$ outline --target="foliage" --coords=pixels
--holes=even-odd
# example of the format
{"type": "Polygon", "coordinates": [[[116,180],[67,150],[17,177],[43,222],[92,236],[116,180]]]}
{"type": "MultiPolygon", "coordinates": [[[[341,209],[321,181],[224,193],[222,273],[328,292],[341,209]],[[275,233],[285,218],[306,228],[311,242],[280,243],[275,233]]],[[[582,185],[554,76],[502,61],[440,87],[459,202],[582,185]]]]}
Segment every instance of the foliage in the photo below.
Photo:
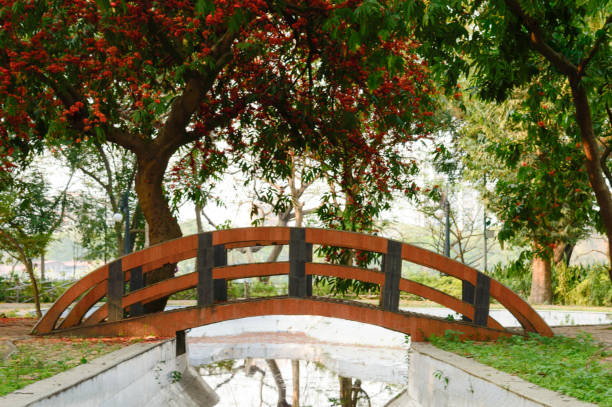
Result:
{"type": "Polygon", "coordinates": [[[32,259],[43,255],[52,238],[53,232],[60,227],[68,201],[66,190],[62,191],[56,196],[52,196],[49,192],[48,187],[41,173],[33,170],[20,173],[0,191],[0,255],[5,254],[20,262],[24,265],[32,286],[37,316],[41,317],[39,294],[32,259]]]}
{"type": "MultiPolygon", "coordinates": [[[[144,219],[132,189],[136,163],[133,154],[108,143],[102,144],[95,140],[89,143],[77,143],[68,147],[50,139],[51,151],[55,158],[71,168],[76,173],[81,173],[83,187],[76,198],[73,213],[75,220],[73,228],[80,241],[80,245],[86,249],[84,258],[92,260],[108,260],[123,255],[125,245],[124,243],[125,215],[122,199],[127,190],[131,230],[144,230],[144,219]],[[119,222],[115,222],[110,219],[116,213],[121,213],[124,218],[119,222]]],[[[131,232],[131,246],[133,250],[144,247],[144,234],[131,232]]]]}
{"type": "MultiPolygon", "coordinates": [[[[605,264],[581,265],[567,266],[563,263],[553,265],[552,280],[553,304],[566,305],[609,306],[612,302],[612,284],[607,276],[608,270],[605,264]]],[[[507,265],[496,264],[489,275],[525,299],[529,297],[531,282],[531,271],[528,258],[521,256],[518,260],[507,265]]]]}
{"type": "MultiPolygon", "coordinates": [[[[601,222],[612,241],[612,200],[604,176],[612,180],[608,165],[610,149],[608,145],[612,129],[610,78],[612,63],[611,31],[612,23],[612,4],[607,1],[583,1],[567,0],[562,2],[501,0],[491,0],[480,2],[436,0],[415,2],[410,8],[411,21],[417,26],[416,38],[423,42],[421,52],[431,63],[432,72],[446,84],[446,92],[459,99],[462,92],[455,86],[461,76],[468,78],[473,90],[484,100],[504,101],[519,89],[525,91],[522,97],[524,110],[512,114],[522,122],[525,135],[520,144],[511,140],[497,148],[497,152],[506,154],[505,160],[509,163],[521,156],[523,143],[533,153],[532,158],[523,161],[518,169],[520,184],[509,182],[501,187],[508,192],[506,208],[515,202],[514,217],[524,225],[542,223],[538,216],[542,213],[544,196],[537,196],[542,188],[532,188],[531,181],[537,185],[563,171],[548,165],[562,165],[565,153],[571,171],[565,173],[573,183],[554,182],[553,205],[546,205],[545,209],[555,208],[556,199],[563,196],[563,189],[572,195],[581,194],[581,202],[588,202],[583,208],[590,209],[591,193],[586,193],[579,172],[588,172],[591,189],[597,201],[601,222]],[[522,195],[534,201],[523,208],[523,201],[513,198],[522,195]],[[570,152],[577,141],[583,152],[570,152]]],[[[508,237],[514,228],[506,228],[501,237],[508,237]]],[[[586,215],[578,213],[579,221],[586,215]]]]}
{"type": "Polygon", "coordinates": [[[452,332],[442,337],[433,336],[429,339],[434,346],[471,358],[500,370],[513,374],[538,385],[586,401],[595,403],[605,407],[612,407],[612,367],[602,359],[612,355],[610,351],[605,349],[605,345],[594,341],[590,335],[583,334],[575,338],[556,336],[549,338],[533,334],[526,338],[515,336],[508,338],[501,337],[498,341],[481,343],[468,341],[460,342],[452,332]]]}
{"type": "Polygon", "coordinates": [[[612,306],[612,284],[608,277],[608,269],[606,265],[600,264],[585,266],[580,265],[567,267],[564,263],[555,267],[555,272],[553,276],[553,302],[558,304],[569,305],[612,306]]]}
{"type": "MultiPolygon", "coordinates": [[[[443,292],[456,298],[462,298],[462,281],[454,277],[444,275],[437,273],[433,274],[428,272],[420,272],[418,273],[411,273],[403,277],[408,279],[428,286],[443,292]]],[[[411,295],[407,298],[421,300],[421,297],[411,295]]]]}
{"type": "Polygon", "coordinates": [[[0,397],[26,386],[36,381],[44,379],[77,366],[98,357],[116,350],[130,343],[111,341],[100,341],[65,340],[40,340],[22,341],[17,344],[18,351],[7,359],[0,362],[0,397]]]}
{"type": "MultiPolygon", "coordinates": [[[[32,302],[34,297],[33,289],[31,284],[27,284],[21,281],[17,278],[7,278],[0,276],[0,302],[32,302]]],[[[71,280],[48,280],[39,282],[39,297],[41,303],[53,303],[75,282],[71,280]]]]}
{"type": "MultiPolygon", "coordinates": [[[[6,167],[14,165],[11,157],[27,154],[27,149],[48,142],[74,149],[77,144],[109,141],[135,153],[138,163],[135,186],[155,242],[176,236],[180,232],[167,207],[162,182],[170,157],[183,147],[199,152],[198,168],[192,168],[193,154],[185,151],[175,168],[177,173],[191,172],[208,181],[225,168],[225,155],[239,162],[246,150],[253,149],[259,167],[280,174],[288,172],[287,146],[299,154],[313,151],[329,165],[338,167],[342,151],[358,155],[370,164],[366,175],[382,181],[389,170],[379,158],[397,155],[396,140],[409,140],[420,134],[431,113],[429,95],[434,91],[426,79],[427,69],[416,54],[417,43],[410,39],[410,28],[403,19],[406,9],[393,2],[344,2],[309,0],[297,4],[251,0],[211,1],[121,2],[54,1],[25,4],[11,0],[2,6],[1,59],[4,79],[0,87],[2,155],[6,167]]],[[[180,195],[199,200],[198,183],[187,184],[180,195]]]]}
{"type": "MultiPolygon", "coordinates": [[[[465,109],[461,127],[458,131],[457,150],[461,151],[465,177],[473,182],[481,192],[489,210],[494,212],[501,223],[501,228],[498,234],[499,241],[508,241],[531,248],[536,243],[545,256],[550,256],[553,247],[560,242],[576,242],[600,221],[594,208],[594,196],[589,191],[588,177],[583,167],[583,158],[575,129],[568,133],[561,127],[554,125],[556,104],[561,102],[540,97],[541,103],[534,111],[528,103],[520,100],[529,97],[522,92],[515,92],[514,98],[500,104],[487,104],[465,96],[465,109]]],[[[559,92],[556,97],[563,100],[563,93],[559,92]]]]}

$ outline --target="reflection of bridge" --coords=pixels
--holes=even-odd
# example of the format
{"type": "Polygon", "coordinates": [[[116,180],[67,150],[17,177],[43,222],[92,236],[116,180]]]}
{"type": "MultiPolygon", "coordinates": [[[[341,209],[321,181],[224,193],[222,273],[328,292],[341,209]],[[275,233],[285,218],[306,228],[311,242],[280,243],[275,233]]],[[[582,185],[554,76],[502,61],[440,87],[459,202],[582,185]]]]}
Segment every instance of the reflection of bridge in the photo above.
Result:
{"type": "Polygon", "coordinates": [[[385,238],[341,231],[307,228],[272,227],[222,230],[183,237],[127,255],[92,272],[73,285],[51,308],[34,328],[34,333],[88,336],[143,335],[170,336],[185,329],[232,319],[264,315],[316,315],[339,318],[372,324],[408,334],[413,341],[421,341],[431,334],[441,334],[448,329],[460,331],[470,338],[484,340],[510,334],[489,315],[490,297],[494,298],[514,315],[526,331],[551,336],[552,330],[529,305],[505,286],[472,268],[430,251],[385,238]],[[312,275],[348,278],[381,285],[381,306],[374,306],[358,302],[312,296],[312,275]],[[288,295],[227,302],[227,280],[272,275],[289,275],[288,295]],[[312,262],[312,244],[352,249],[383,254],[382,271],[332,264],[312,262]],[[459,299],[427,286],[401,277],[402,260],[433,268],[463,281],[463,298],[459,299]],[[289,245],[289,261],[285,262],[227,265],[227,249],[259,245],[289,245]],[[470,322],[448,320],[398,310],[400,290],[437,302],[465,316],[470,322]],[[141,305],[197,286],[198,306],[143,315],[141,305]],[[195,272],[143,287],[145,274],[168,263],[175,263],[193,257],[197,259],[195,272]],[[105,296],[107,302],[85,318],[86,313],[105,296]],[[125,281],[129,281],[130,291],[124,294],[125,281]],[[67,316],[60,322],[60,316],[69,309],[67,316]]]}

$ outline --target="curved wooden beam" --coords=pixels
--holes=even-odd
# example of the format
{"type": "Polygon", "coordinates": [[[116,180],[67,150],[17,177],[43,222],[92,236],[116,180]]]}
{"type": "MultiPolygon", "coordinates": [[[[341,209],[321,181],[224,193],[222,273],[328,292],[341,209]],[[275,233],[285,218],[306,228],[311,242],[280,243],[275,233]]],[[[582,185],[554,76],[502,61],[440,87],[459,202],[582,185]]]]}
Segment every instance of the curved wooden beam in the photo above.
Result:
{"type": "MultiPolygon", "coordinates": [[[[407,292],[435,302],[448,308],[473,320],[475,311],[473,305],[458,299],[443,292],[414,281],[402,278],[399,283],[399,287],[401,291],[407,292]]],[[[497,321],[489,316],[487,320],[487,326],[497,329],[504,329],[504,327],[497,321]]]]}
{"type": "MultiPolygon", "coordinates": [[[[525,330],[538,333],[545,336],[553,336],[553,332],[539,314],[526,302],[508,288],[495,280],[491,279],[490,295],[494,298],[514,315],[525,330]]],[[[446,274],[469,282],[476,286],[477,276],[479,272],[472,268],[449,258],[427,250],[404,243],[402,245],[402,259],[440,271],[446,274]]]]}
{"type": "Polygon", "coordinates": [[[212,306],[187,308],[137,317],[115,322],[102,323],[91,326],[80,326],[56,331],[52,334],[74,336],[146,336],[173,337],[176,332],[191,328],[230,320],[267,315],[313,315],[338,318],[379,326],[398,332],[410,335],[412,341],[423,341],[432,334],[441,335],[448,329],[463,332],[462,339],[482,340],[492,340],[513,334],[506,331],[472,325],[458,321],[452,321],[414,313],[385,311],[376,307],[352,301],[315,298],[273,297],[218,304],[212,306]]]}

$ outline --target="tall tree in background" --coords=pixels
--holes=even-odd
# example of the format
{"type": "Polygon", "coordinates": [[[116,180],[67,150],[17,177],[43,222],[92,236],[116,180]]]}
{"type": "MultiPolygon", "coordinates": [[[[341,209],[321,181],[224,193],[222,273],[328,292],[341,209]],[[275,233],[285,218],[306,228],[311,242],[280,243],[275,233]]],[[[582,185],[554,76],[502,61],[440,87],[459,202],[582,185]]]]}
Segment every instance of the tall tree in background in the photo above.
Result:
{"type": "Polygon", "coordinates": [[[464,95],[464,113],[455,143],[456,150],[460,152],[464,179],[472,182],[481,193],[488,207],[502,224],[498,236],[500,240],[526,247],[532,254],[532,281],[530,301],[534,303],[548,303],[552,301],[551,262],[556,247],[572,244],[586,235],[598,223],[594,197],[589,191],[589,181],[583,166],[583,155],[576,144],[578,137],[576,133],[565,133],[565,127],[557,125],[555,121],[567,100],[560,91],[554,99],[544,101],[534,109],[527,103],[522,102],[526,99],[518,90],[512,99],[500,104],[487,104],[464,95]]]}
{"type": "Polygon", "coordinates": [[[596,199],[602,224],[608,236],[609,247],[612,247],[612,197],[606,178],[610,173],[608,167],[612,96],[612,50],[611,46],[612,2],[598,0],[583,2],[572,0],[553,2],[541,0],[521,2],[514,0],[491,0],[480,2],[435,0],[426,2],[418,1],[409,6],[410,18],[417,28],[416,38],[423,43],[421,50],[450,93],[456,92],[455,85],[461,75],[467,76],[483,99],[500,101],[508,98],[515,87],[529,86],[530,90],[526,95],[526,101],[533,106],[541,105],[543,98],[554,99],[559,92],[567,93],[569,103],[560,108],[554,123],[565,130],[549,136],[557,137],[561,134],[572,134],[571,128],[575,127],[583,153],[581,161],[587,172],[591,189],[596,199]]]}
{"type": "Polygon", "coordinates": [[[94,139],[91,143],[84,143],[80,141],[69,146],[60,145],[50,146],[50,150],[55,158],[81,175],[83,187],[75,198],[72,214],[74,218],[76,231],[81,241],[81,246],[87,250],[85,258],[107,260],[124,255],[125,246],[124,239],[125,215],[120,223],[112,221],[113,214],[118,213],[124,214],[122,203],[123,196],[127,191],[129,198],[128,202],[130,214],[130,247],[135,249],[142,248],[144,244],[143,233],[135,233],[135,230],[144,231],[144,221],[142,213],[132,190],[135,171],[135,163],[133,155],[128,151],[109,143],[101,143],[94,139]]]}
{"type": "Polygon", "coordinates": [[[33,260],[43,255],[52,238],[52,234],[61,226],[68,201],[65,189],[56,196],[52,196],[42,174],[36,171],[15,173],[13,179],[0,190],[0,254],[4,253],[17,260],[23,264],[30,280],[33,291],[37,317],[42,317],[38,285],[34,270],[33,260]]]}
{"type": "MultiPolygon", "coordinates": [[[[0,11],[0,67],[3,76],[0,85],[0,157],[7,168],[44,140],[51,140],[69,145],[77,140],[106,140],[134,153],[137,164],[135,183],[140,206],[150,227],[150,244],[181,236],[181,231],[169,207],[163,183],[169,160],[182,146],[191,146],[209,154],[234,154],[239,156],[249,143],[256,143],[262,148],[262,165],[283,165],[273,153],[282,142],[298,152],[325,145],[336,145],[351,134],[324,131],[292,133],[290,139],[280,138],[268,131],[261,131],[244,141],[238,124],[267,124],[266,115],[282,116],[288,124],[308,123],[310,129],[320,128],[313,99],[328,89],[329,102],[347,107],[341,120],[348,124],[372,119],[373,107],[400,107],[397,111],[387,110],[378,125],[402,130],[414,126],[413,116],[424,114],[420,95],[428,92],[406,82],[422,73],[404,16],[403,3],[373,1],[336,3],[318,0],[282,2],[260,0],[198,1],[52,1],[6,1],[0,11]],[[290,100],[305,101],[301,109],[287,108],[290,100]],[[407,65],[415,67],[405,76],[407,65]]],[[[174,267],[168,266],[148,274],[147,285],[173,275],[174,267]]],[[[148,304],[147,311],[161,309],[166,300],[148,304]]]]}

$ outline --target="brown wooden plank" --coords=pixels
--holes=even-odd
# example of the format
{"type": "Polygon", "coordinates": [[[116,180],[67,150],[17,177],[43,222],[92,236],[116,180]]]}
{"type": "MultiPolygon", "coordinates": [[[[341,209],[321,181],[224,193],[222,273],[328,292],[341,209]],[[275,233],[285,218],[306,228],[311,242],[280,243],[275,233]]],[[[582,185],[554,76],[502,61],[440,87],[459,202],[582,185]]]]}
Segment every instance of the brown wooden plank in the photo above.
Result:
{"type": "Polygon", "coordinates": [[[381,237],[373,236],[351,232],[324,229],[306,228],[306,242],[314,244],[341,247],[380,253],[387,253],[387,239],[381,237]]]}

